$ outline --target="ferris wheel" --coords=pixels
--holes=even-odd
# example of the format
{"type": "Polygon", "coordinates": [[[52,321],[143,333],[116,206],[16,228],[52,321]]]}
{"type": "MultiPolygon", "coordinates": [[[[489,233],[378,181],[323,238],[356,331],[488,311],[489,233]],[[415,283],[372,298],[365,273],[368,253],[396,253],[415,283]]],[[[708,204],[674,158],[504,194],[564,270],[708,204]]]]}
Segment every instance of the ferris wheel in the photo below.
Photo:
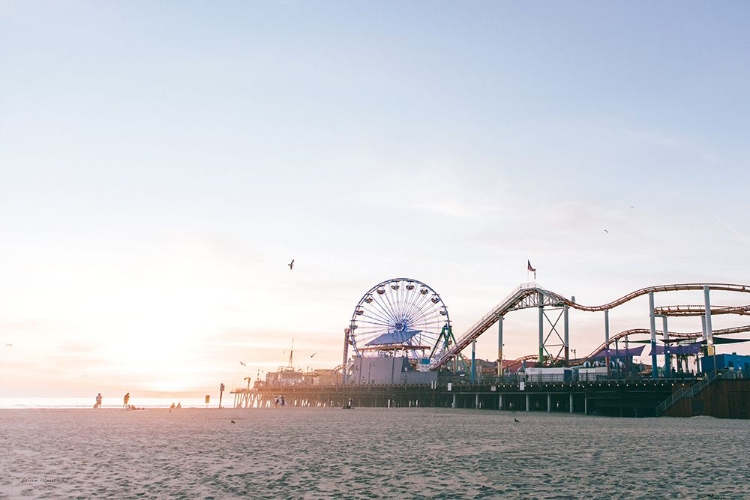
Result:
{"type": "Polygon", "coordinates": [[[355,356],[381,356],[386,355],[405,356],[420,369],[427,369],[432,360],[439,356],[451,343],[455,343],[450,328],[450,321],[447,309],[439,294],[427,285],[417,280],[405,278],[395,278],[377,284],[364,294],[355,308],[351,319],[349,339],[355,356]]]}

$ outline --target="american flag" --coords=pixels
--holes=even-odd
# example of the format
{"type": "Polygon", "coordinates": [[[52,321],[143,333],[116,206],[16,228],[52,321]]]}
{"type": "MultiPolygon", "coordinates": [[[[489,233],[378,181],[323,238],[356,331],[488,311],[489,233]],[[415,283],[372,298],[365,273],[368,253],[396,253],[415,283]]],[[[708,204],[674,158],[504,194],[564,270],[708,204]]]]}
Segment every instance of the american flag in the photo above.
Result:
{"type": "Polygon", "coordinates": [[[527,260],[527,271],[535,273],[534,274],[534,278],[536,281],[536,269],[531,265],[530,260],[527,260]]]}

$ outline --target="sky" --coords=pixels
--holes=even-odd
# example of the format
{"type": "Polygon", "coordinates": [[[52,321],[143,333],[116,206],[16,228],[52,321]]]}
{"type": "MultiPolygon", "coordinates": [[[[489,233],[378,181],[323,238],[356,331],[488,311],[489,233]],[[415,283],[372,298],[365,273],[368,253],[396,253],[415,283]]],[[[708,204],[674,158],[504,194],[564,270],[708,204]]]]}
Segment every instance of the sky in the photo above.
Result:
{"type": "MultiPolygon", "coordinates": [[[[293,347],[295,369],[332,368],[342,362],[343,333],[361,296],[380,281],[404,277],[424,282],[442,296],[457,336],[528,279],[527,260],[537,269],[537,284],[587,305],[599,305],[649,285],[698,282],[750,284],[750,141],[750,4],[741,1],[579,2],[139,1],[0,1],[0,345],[0,397],[123,394],[146,397],[215,394],[221,382],[230,390],[288,363],[293,347]]],[[[505,359],[535,353],[538,348],[537,311],[511,312],[504,324],[505,359]]],[[[570,312],[570,344],[581,356],[604,341],[603,314],[570,312]]],[[[646,297],[610,312],[610,333],[650,326],[646,297]]],[[[477,357],[497,359],[497,337],[494,327],[477,341],[477,357]]],[[[657,294],[656,305],[702,304],[703,294],[657,294]]],[[[713,305],[747,305],[750,295],[713,293],[713,305]]],[[[673,318],[669,330],[699,332],[699,318],[673,318]]],[[[749,324],[740,316],[714,316],[714,329],[749,324]]],[[[750,354],[748,343],[721,349],[750,354]]]]}

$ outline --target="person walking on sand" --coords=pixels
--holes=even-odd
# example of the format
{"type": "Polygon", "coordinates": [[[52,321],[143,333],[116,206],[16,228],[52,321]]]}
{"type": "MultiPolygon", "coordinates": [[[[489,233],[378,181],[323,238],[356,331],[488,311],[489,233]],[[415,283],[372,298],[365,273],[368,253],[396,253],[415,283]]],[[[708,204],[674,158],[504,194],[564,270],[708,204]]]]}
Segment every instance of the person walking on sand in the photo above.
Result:
{"type": "Polygon", "coordinates": [[[125,394],[123,401],[123,407],[125,408],[129,408],[129,402],[130,396],[129,392],[125,394]]]}
{"type": "Polygon", "coordinates": [[[95,408],[101,408],[102,401],[102,397],[101,393],[98,393],[96,397],[96,403],[94,407],[95,408]]]}

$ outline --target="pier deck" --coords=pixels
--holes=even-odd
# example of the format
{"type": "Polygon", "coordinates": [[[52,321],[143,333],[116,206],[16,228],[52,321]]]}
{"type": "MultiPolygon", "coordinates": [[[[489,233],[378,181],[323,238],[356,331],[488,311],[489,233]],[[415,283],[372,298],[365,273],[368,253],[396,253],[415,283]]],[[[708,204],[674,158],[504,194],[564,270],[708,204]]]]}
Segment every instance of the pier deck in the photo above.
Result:
{"type": "MultiPolygon", "coordinates": [[[[657,417],[657,407],[680,389],[694,385],[695,381],[663,379],[623,380],[587,382],[495,383],[470,384],[466,383],[441,383],[430,385],[294,385],[290,386],[272,385],[234,391],[235,407],[248,408],[273,407],[277,398],[283,395],[287,407],[343,407],[351,398],[353,407],[435,407],[519,411],[537,411],[575,413],[624,417],[657,417]]],[[[742,379],[727,380],[719,377],[694,397],[679,400],[660,414],[668,416],[684,416],[707,415],[723,418],[750,418],[750,380],[742,379]]]]}

